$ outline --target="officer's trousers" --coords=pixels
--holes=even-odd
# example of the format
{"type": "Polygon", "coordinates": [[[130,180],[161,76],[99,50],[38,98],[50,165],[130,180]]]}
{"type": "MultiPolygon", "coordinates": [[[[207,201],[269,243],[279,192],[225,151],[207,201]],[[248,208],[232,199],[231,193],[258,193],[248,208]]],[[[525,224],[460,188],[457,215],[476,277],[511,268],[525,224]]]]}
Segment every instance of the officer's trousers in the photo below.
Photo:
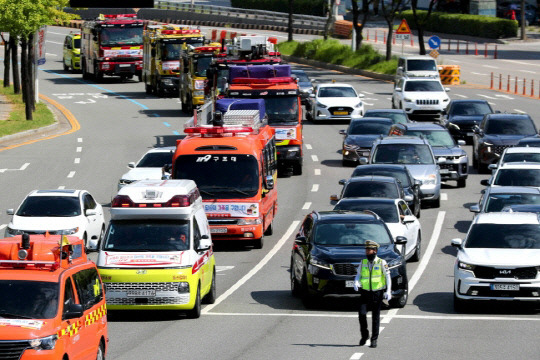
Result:
{"type": "Polygon", "coordinates": [[[370,291],[360,290],[360,295],[359,314],[358,312],[360,327],[361,338],[369,338],[369,332],[367,322],[367,311],[371,308],[372,314],[372,331],[371,340],[378,340],[380,321],[380,312],[383,298],[384,290],[370,291]]]}

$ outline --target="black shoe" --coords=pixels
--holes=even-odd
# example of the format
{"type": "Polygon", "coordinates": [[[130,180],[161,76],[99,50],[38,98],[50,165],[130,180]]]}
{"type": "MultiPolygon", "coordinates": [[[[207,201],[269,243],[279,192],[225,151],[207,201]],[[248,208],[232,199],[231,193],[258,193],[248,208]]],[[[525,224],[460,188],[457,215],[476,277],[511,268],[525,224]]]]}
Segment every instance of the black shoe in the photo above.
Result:
{"type": "Polygon", "coordinates": [[[377,346],[377,340],[372,340],[370,346],[370,348],[376,348],[377,346]]]}
{"type": "Polygon", "coordinates": [[[368,339],[368,337],[362,337],[359,343],[359,346],[364,346],[366,343],[368,339]]]}

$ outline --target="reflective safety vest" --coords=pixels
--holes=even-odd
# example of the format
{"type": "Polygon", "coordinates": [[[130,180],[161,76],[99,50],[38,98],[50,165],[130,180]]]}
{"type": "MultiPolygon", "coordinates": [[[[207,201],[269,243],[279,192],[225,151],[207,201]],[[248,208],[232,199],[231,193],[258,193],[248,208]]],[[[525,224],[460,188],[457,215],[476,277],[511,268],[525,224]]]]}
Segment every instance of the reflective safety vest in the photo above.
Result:
{"type": "Polygon", "coordinates": [[[384,289],[386,286],[386,274],[384,273],[382,259],[378,258],[374,260],[371,273],[369,267],[369,262],[367,259],[363,259],[360,266],[361,266],[360,282],[363,290],[368,290],[374,291],[384,289]]]}

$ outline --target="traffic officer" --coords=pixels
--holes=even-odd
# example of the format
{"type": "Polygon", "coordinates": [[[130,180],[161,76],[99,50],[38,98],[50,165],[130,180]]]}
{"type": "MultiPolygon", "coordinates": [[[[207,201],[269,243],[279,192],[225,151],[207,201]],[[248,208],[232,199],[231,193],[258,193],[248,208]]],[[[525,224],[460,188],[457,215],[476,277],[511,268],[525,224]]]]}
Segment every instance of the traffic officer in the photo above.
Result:
{"type": "Polygon", "coordinates": [[[391,300],[391,283],[390,272],[386,261],[377,257],[377,253],[379,246],[377,242],[370,240],[365,240],[366,258],[362,260],[358,268],[354,283],[355,292],[360,290],[360,296],[359,317],[361,337],[359,344],[361,346],[365,345],[369,337],[369,333],[367,323],[367,314],[368,306],[370,306],[372,311],[372,330],[371,343],[370,347],[377,348],[377,341],[379,333],[380,317],[380,312],[383,299],[387,300],[391,300]]]}

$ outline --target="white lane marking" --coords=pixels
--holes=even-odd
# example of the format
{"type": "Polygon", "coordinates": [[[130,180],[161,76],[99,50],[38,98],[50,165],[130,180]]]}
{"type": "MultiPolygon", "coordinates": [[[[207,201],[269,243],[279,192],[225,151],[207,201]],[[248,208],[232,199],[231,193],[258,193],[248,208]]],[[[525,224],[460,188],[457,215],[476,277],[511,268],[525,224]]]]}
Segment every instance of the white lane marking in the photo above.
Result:
{"type": "Polygon", "coordinates": [[[441,193],[440,196],[442,201],[447,201],[448,199],[448,194],[446,193],[441,193]]]}
{"type": "Polygon", "coordinates": [[[489,96],[481,94],[477,94],[477,96],[479,96],[489,99],[496,99],[496,98],[489,96]]]}
{"type": "Polygon", "coordinates": [[[483,73],[471,72],[471,73],[476,75],[487,76],[488,74],[483,73]]]}
{"type": "Polygon", "coordinates": [[[309,209],[311,207],[312,203],[311,202],[307,202],[303,205],[302,209],[305,210],[309,209]]]}
{"type": "Polygon", "coordinates": [[[363,353],[356,353],[352,355],[350,359],[351,360],[359,360],[363,355],[363,353]]]}
{"type": "Polygon", "coordinates": [[[55,57],[59,55],[51,53],[50,53],[46,53],[47,56],[54,56],[55,57]]]}
{"type": "Polygon", "coordinates": [[[518,71],[528,73],[535,74],[538,72],[526,70],[520,70],[518,71]]]}
{"type": "Polygon", "coordinates": [[[484,67],[496,69],[498,69],[498,67],[487,65],[481,65],[484,67]]]}
{"type": "Polygon", "coordinates": [[[80,158],[75,158],[74,161],[75,164],[79,164],[80,162],[80,158]]]}
{"type": "Polygon", "coordinates": [[[363,98],[363,100],[368,100],[377,101],[380,99],[374,98],[363,98]]]}
{"type": "Polygon", "coordinates": [[[497,105],[496,104],[492,102],[490,102],[488,101],[489,104],[493,106],[497,105]]]}
{"type": "Polygon", "coordinates": [[[314,169],[314,175],[321,175],[321,169],[314,169]]]}
{"type": "Polygon", "coordinates": [[[311,157],[314,162],[318,162],[319,161],[317,155],[311,155],[311,157]]]}
{"type": "Polygon", "coordinates": [[[71,171],[68,175],[67,177],[69,178],[73,178],[74,177],[76,172],[75,171],[71,171]]]}
{"type": "Polygon", "coordinates": [[[312,148],[313,147],[309,144],[304,145],[306,146],[306,149],[311,150],[312,148]]]}
{"type": "MultiPolygon", "coordinates": [[[[427,248],[415,272],[409,281],[408,286],[409,296],[420,278],[425,270],[430,259],[433,253],[440,235],[445,216],[446,211],[439,211],[435,224],[432,235],[427,248]]],[[[395,308],[388,311],[387,315],[381,320],[381,323],[388,323],[393,319],[391,318],[397,317],[398,308],[395,308]]]]}
{"type": "Polygon", "coordinates": [[[65,189],[65,186],[59,186],[58,189],[61,190],[65,189]]]}
{"type": "Polygon", "coordinates": [[[233,269],[236,266],[216,266],[216,273],[233,269]]]}
{"type": "Polygon", "coordinates": [[[47,34],[63,35],[64,36],[68,34],[66,33],[60,33],[54,32],[47,30],[47,34]]]}
{"type": "Polygon", "coordinates": [[[393,99],[391,97],[387,97],[386,99],[391,101],[393,99]]]}
{"type": "Polygon", "coordinates": [[[500,97],[505,98],[511,100],[515,99],[514,98],[510,96],[506,95],[495,95],[496,97],[500,97]]]}
{"type": "Polygon", "coordinates": [[[461,63],[464,61],[452,60],[452,62],[461,63]]]}
{"type": "Polygon", "coordinates": [[[369,95],[373,95],[374,93],[363,90],[360,92],[362,92],[369,95]]]}
{"type": "Polygon", "coordinates": [[[453,95],[458,96],[462,98],[467,98],[469,97],[461,94],[455,94],[453,95]]]}
{"type": "Polygon", "coordinates": [[[45,41],[50,43],[63,45],[63,43],[62,42],[58,42],[47,40],[45,41]]]}
{"type": "Polygon", "coordinates": [[[311,191],[312,192],[317,192],[319,189],[319,184],[313,184],[311,191]]]}
{"type": "Polygon", "coordinates": [[[7,225],[8,224],[4,224],[0,225],[0,230],[4,229],[7,225]]]}
{"type": "Polygon", "coordinates": [[[80,143],[84,142],[83,141],[83,138],[79,138],[76,140],[80,143]]]}
{"type": "Polygon", "coordinates": [[[374,105],[375,104],[371,103],[364,102],[364,104],[370,106],[374,105]]]}
{"type": "Polygon", "coordinates": [[[513,109],[514,111],[520,113],[524,114],[527,113],[523,111],[518,109],[513,109]]]}
{"type": "Polygon", "coordinates": [[[23,171],[24,170],[30,165],[30,163],[26,163],[24,164],[23,164],[19,170],[23,171]]]}
{"type": "Polygon", "coordinates": [[[77,147],[76,150],[76,152],[82,152],[82,147],[77,147]]]}
{"type": "Polygon", "coordinates": [[[539,64],[523,62],[514,60],[500,60],[502,61],[514,63],[522,65],[533,66],[540,66],[539,64]]]}
{"type": "MultiPolygon", "coordinates": [[[[502,316],[472,316],[450,315],[395,315],[394,318],[399,319],[408,319],[431,320],[437,321],[444,320],[456,320],[460,321],[465,320],[476,321],[480,320],[487,321],[531,321],[536,322],[540,321],[540,317],[514,317],[510,316],[506,317],[502,316]]],[[[210,313],[205,313],[206,315],[223,316],[259,316],[304,317],[327,318],[358,318],[358,313],[350,314],[322,313],[299,312],[277,313],[222,313],[218,312],[210,313]]],[[[369,313],[367,317],[372,317],[369,313]]]]}
{"type": "Polygon", "coordinates": [[[297,227],[300,223],[300,221],[296,220],[291,223],[291,224],[283,236],[267,255],[254,267],[244,276],[239,280],[231,287],[220,296],[216,300],[214,303],[207,306],[201,310],[202,314],[209,314],[210,311],[218,305],[225,300],[239,288],[250,279],[266,265],[272,258],[283,246],[289,239],[297,227]]]}

